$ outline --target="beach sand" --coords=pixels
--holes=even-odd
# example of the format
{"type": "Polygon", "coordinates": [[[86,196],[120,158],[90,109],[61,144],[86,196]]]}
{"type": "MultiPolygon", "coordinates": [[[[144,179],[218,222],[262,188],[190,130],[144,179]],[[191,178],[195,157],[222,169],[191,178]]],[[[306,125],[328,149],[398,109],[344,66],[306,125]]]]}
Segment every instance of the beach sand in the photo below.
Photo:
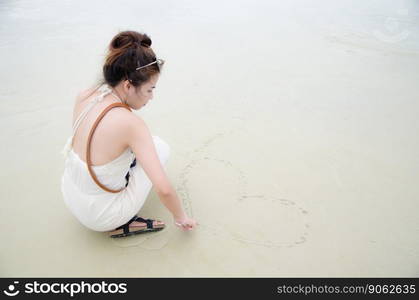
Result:
{"type": "Polygon", "coordinates": [[[419,4],[415,1],[293,1],[212,1],[206,4],[190,1],[155,1],[148,3],[121,1],[104,4],[99,1],[58,3],[49,0],[41,7],[30,1],[1,3],[0,79],[1,183],[0,277],[406,277],[419,276],[419,186],[418,91],[419,47],[419,4]],[[169,213],[152,191],[139,215],[164,220],[168,227],[161,232],[121,239],[111,239],[106,234],[90,231],[79,224],[64,204],[59,187],[65,161],[60,152],[70,134],[73,102],[77,92],[97,83],[107,44],[115,33],[128,29],[146,32],[152,37],[154,50],[166,63],[152,101],[137,113],[146,121],[154,135],[159,135],[170,144],[172,151],[167,167],[168,175],[183,201],[185,208],[200,224],[194,232],[182,232],[175,227],[169,213]]]}

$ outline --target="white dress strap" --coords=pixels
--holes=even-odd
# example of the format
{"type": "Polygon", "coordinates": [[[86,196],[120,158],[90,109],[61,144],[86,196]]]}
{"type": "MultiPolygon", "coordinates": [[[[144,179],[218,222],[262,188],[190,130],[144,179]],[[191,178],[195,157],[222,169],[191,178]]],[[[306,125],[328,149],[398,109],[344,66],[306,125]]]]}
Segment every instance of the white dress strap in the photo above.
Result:
{"type": "Polygon", "coordinates": [[[64,156],[66,159],[72,147],[72,144],[74,136],[77,130],[81,123],[95,104],[102,101],[106,95],[113,93],[112,91],[107,84],[103,84],[103,85],[98,88],[100,89],[98,89],[101,93],[88,103],[76,120],[73,125],[72,135],[68,138],[66,143],[64,147],[61,152],[64,156]]]}
{"type": "Polygon", "coordinates": [[[101,102],[105,96],[111,93],[113,91],[105,84],[98,89],[101,93],[88,103],[76,120],[73,125],[73,136],[77,130],[79,126],[86,116],[96,103],[101,102]]]}

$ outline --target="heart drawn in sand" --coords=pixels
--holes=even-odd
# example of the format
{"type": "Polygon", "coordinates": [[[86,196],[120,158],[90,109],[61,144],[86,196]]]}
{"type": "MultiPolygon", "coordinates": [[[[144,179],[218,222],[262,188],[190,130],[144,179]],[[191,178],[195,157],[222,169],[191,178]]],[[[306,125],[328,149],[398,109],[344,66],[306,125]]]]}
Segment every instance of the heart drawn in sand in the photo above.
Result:
{"type": "Polygon", "coordinates": [[[228,134],[224,133],[219,133],[209,139],[200,147],[194,151],[191,160],[182,171],[180,177],[180,183],[177,190],[189,215],[197,219],[200,224],[199,229],[207,233],[223,238],[235,240],[240,242],[268,247],[294,247],[307,241],[309,227],[308,220],[308,212],[296,202],[282,197],[261,192],[256,194],[249,194],[247,191],[249,183],[243,170],[228,160],[214,157],[209,147],[228,134]]]}

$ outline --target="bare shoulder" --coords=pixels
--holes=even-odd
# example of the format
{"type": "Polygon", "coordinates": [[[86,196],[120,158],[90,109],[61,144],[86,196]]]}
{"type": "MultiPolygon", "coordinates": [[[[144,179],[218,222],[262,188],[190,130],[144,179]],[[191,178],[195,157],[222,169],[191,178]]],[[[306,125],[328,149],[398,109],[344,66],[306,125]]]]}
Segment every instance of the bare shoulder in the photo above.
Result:
{"type": "Polygon", "coordinates": [[[143,144],[144,142],[151,139],[151,134],[145,122],[142,118],[131,112],[125,108],[121,107],[116,107],[112,109],[112,121],[109,125],[118,133],[116,138],[123,140],[125,144],[133,149],[135,148],[135,144],[139,143],[143,144]]]}
{"type": "Polygon", "coordinates": [[[102,130],[106,131],[107,138],[113,141],[117,144],[124,145],[124,147],[131,146],[134,140],[142,140],[142,138],[148,134],[148,130],[143,120],[132,112],[127,109],[123,107],[115,107],[108,111],[104,117],[100,122],[98,126],[98,130],[102,130]]]}
{"type": "Polygon", "coordinates": [[[125,116],[120,115],[127,121],[125,123],[127,127],[125,128],[131,133],[141,131],[145,131],[149,130],[144,120],[139,116],[134,113],[127,110],[121,107],[117,109],[121,110],[125,110],[124,115],[125,116]]]}
{"type": "Polygon", "coordinates": [[[112,117],[111,119],[112,125],[121,129],[129,135],[137,133],[137,134],[142,131],[148,131],[147,125],[143,119],[139,116],[123,107],[116,107],[112,109],[112,117]]]}

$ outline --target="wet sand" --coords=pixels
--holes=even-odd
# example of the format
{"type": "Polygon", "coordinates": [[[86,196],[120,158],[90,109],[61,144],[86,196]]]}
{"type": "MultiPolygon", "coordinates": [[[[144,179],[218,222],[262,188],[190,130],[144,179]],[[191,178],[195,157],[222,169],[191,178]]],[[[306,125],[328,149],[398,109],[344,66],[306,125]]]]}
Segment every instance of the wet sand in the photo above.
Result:
{"type": "Polygon", "coordinates": [[[90,2],[81,13],[74,1],[64,5],[50,1],[41,8],[28,1],[0,4],[1,34],[3,38],[0,43],[1,67],[0,105],[2,186],[0,277],[19,277],[406,277],[419,276],[418,159],[419,146],[418,133],[419,6],[414,0],[395,3],[388,1],[325,1],[315,4],[308,1],[274,1],[200,4],[189,1],[158,1],[142,6],[136,1],[103,4],[90,2]],[[172,153],[166,169],[189,214],[201,223],[196,231],[184,233],[174,226],[170,215],[152,191],[139,215],[164,220],[169,226],[162,232],[116,240],[82,227],[66,207],[61,196],[60,183],[64,162],[60,152],[71,130],[72,105],[77,91],[96,84],[107,44],[114,34],[126,28],[150,33],[155,51],[166,63],[151,103],[137,113],[145,119],[153,134],[160,136],[171,145],[172,153]]]}

